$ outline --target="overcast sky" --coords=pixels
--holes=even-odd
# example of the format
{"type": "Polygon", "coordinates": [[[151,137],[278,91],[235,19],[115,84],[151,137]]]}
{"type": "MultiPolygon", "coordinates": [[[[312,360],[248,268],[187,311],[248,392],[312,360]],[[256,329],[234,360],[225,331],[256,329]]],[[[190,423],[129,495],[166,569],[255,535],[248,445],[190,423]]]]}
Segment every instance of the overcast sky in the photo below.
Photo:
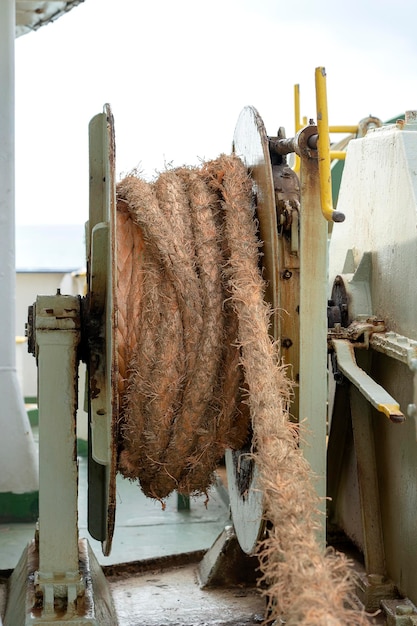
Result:
{"type": "Polygon", "coordinates": [[[149,179],[167,163],[191,165],[230,151],[235,124],[242,108],[250,104],[257,108],[271,136],[283,125],[288,136],[294,135],[293,84],[300,83],[302,115],[315,119],[314,72],[317,65],[326,67],[330,124],[354,124],[370,113],[386,120],[417,106],[417,3],[413,0],[349,0],[209,0],[87,0],[51,25],[16,39],[16,223],[84,223],[88,218],[88,122],[107,102],[111,104],[115,119],[116,137],[116,169],[118,177],[138,166],[149,179]]]}

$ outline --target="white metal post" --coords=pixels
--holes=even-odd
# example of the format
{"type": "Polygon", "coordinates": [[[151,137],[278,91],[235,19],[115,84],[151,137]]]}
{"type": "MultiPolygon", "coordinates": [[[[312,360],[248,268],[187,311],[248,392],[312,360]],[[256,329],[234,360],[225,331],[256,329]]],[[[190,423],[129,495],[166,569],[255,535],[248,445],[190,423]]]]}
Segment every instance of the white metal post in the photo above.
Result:
{"type": "Polygon", "coordinates": [[[39,508],[39,568],[37,582],[44,593],[44,613],[53,613],[55,597],[68,598],[68,604],[74,603],[83,584],[79,570],[78,534],[78,467],[76,449],[76,415],[78,392],[78,362],[77,351],[80,340],[80,310],[79,299],[75,296],[58,296],[38,296],[36,304],[35,327],[38,356],[39,437],[40,475],[39,508]]]}
{"type": "Polygon", "coordinates": [[[299,407],[300,429],[300,445],[316,477],[315,487],[321,503],[322,523],[319,538],[324,548],[326,533],[326,428],[327,406],[327,292],[328,224],[322,215],[319,188],[318,163],[317,158],[301,157],[301,205],[300,228],[300,403],[299,407]]]}
{"type": "Polygon", "coordinates": [[[15,349],[15,244],[14,145],[14,50],[15,28],[15,0],[1,0],[0,5],[0,192],[0,293],[1,297],[0,316],[0,427],[2,435],[0,439],[0,494],[7,492],[22,493],[38,491],[38,476],[36,451],[17,376],[15,349]]]}

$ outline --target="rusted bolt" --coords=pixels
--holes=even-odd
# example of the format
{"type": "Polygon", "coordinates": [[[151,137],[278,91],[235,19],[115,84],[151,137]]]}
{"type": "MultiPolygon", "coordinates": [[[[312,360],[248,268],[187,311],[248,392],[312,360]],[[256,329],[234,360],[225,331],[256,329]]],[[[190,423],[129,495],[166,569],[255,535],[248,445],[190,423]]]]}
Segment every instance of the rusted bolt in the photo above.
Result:
{"type": "Polygon", "coordinates": [[[282,345],[282,347],[289,349],[293,344],[292,340],[289,338],[284,338],[281,343],[282,345]]]}
{"type": "Polygon", "coordinates": [[[292,277],[292,273],[289,269],[285,269],[282,273],[282,277],[284,280],[288,280],[292,277]]]}

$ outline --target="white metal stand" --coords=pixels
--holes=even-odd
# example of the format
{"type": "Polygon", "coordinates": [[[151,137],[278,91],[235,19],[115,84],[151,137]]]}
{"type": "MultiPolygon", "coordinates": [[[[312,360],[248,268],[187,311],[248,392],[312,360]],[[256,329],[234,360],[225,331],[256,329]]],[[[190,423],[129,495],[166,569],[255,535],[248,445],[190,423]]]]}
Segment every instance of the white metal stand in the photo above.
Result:
{"type": "Polygon", "coordinates": [[[78,469],[76,447],[76,418],[78,379],[78,348],[81,338],[80,300],[77,296],[39,296],[34,309],[35,346],[38,363],[39,380],[38,384],[39,404],[40,469],[39,536],[27,549],[13,574],[4,626],[26,626],[36,624],[74,625],[115,626],[117,621],[110,594],[103,574],[86,541],[78,543],[78,469]]]}

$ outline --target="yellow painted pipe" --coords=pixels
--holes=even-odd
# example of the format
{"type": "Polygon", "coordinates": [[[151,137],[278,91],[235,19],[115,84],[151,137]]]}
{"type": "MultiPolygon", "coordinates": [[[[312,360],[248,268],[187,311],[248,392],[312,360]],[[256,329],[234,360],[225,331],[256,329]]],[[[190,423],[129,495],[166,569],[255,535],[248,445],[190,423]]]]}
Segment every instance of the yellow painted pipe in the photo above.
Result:
{"type": "Polygon", "coordinates": [[[329,126],[329,132],[332,133],[345,133],[356,134],[358,131],[358,125],[355,126],[351,125],[338,125],[334,126],[329,126]]]}
{"type": "Polygon", "coordinates": [[[346,156],[346,151],[336,151],[330,150],[330,157],[333,161],[333,159],[345,160],[346,156]]]}
{"type": "Polygon", "coordinates": [[[295,85],[294,86],[294,104],[295,126],[295,131],[296,133],[301,129],[302,125],[300,118],[300,89],[298,84],[297,84],[295,85]]]}
{"type": "MultiPolygon", "coordinates": [[[[295,127],[295,135],[302,127],[302,123],[300,117],[300,88],[298,83],[294,87],[294,105],[295,127]]],[[[294,170],[296,173],[300,171],[300,158],[296,153],[295,155],[294,170]]]]}
{"type": "Polygon", "coordinates": [[[326,76],[325,67],[317,67],[315,73],[316,95],[318,138],[318,157],[321,205],[323,215],[327,221],[332,221],[339,222],[344,220],[344,214],[333,210],[331,183],[330,156],[330,146],[328,116],[327,103],[326,76]]]}

